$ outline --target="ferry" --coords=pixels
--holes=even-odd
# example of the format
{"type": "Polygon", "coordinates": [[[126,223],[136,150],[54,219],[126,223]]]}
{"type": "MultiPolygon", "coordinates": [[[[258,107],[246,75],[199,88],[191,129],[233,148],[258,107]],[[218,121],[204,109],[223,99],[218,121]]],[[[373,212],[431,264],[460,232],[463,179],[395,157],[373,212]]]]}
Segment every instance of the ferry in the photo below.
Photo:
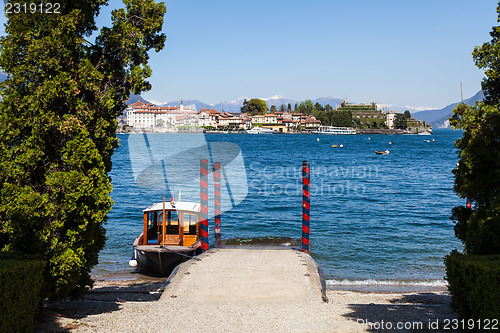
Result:
{"type": "Polygon", "coordinates": [[[247,131],[246,133],[249,134],[273,134],[275,133],[272,129],[259,127],[253,127],[252,129],[247,131]]]}
{"type": "Polygon", "coordinates": [[[323,126],[320,126],[318,131],[312,133],[319,134],[342,135],[349,135],[356,134],[356,130],[354,128],[344,127],[323,126]]]}
{"type": "Polygon", "coordinates": [[[143,210],[143,231],[135,240],[133,244],[133,256],[129,263],[130,267],[139,267],[140,269],[164,276],[169,274],[177,265],[194,257],[202,252],[201,242],[200,238],[201,226],[200,203],[167,201],[166,203],[164,198],[162,202],[156,203],[143,210]]]}

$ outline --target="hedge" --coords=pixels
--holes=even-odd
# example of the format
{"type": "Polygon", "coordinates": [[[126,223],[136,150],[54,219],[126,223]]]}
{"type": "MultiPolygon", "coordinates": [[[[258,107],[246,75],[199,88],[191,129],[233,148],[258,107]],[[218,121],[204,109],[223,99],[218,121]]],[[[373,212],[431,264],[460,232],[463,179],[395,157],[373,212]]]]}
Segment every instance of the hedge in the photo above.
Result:
{"type": "Polygon", "coordinates": [[[0,333],[9,332],[33,332],[35,327],[35,317],[38,313],[40,302],[40,292],[43,282],[42,274],[45,266],[44,262],[26,256],[7,254],[0,251],[0,333]]]}
{"type": "Polygon", "coordinates": [[[459,253],[455,250],[445,258],[446,274],[446,278],[449,284],[449,288],[452,298],[451,306],[457,313],[460,319],[489,320],[500,318],[500,255],[464,255],[459,253]]]}

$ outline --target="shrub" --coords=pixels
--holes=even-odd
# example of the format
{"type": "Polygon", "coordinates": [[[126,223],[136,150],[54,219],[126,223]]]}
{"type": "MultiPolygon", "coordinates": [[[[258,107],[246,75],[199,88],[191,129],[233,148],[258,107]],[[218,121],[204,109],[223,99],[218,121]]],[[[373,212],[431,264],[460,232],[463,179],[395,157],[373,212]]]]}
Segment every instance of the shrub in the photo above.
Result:
{"type": "Polygon", "coordinates": [[[452,296],[451,306],[458,314],[461,319],[472,319],[476,320],[480,319],[484,323],[485,319],[496,319],[500,318],[500,255],[467,255],[461,254],[455,251],[445,257],[446,273],[446,278],[449,283],[449,290],[452,296]]]}
{"type": "Polygon", "coordinates": [[[33,332],[35,324],[35,317],[38,311],[40,302],[40,292],[43,281],[42,273],[44,269],[45,263],[39,260],[31,259],[28,256],[7,254],[0,251],[0,333],[9,332],[33,332]]]}

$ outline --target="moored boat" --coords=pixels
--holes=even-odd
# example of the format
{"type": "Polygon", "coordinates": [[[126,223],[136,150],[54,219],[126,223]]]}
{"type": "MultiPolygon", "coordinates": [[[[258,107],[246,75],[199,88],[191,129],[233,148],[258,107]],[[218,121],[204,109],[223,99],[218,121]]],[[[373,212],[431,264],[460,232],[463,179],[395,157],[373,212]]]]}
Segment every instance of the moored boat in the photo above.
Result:
{"type": "Polygon", "coordinates": [[[356,134],[356,130],[354,128],[344,127],[323,126],[320,126],[318,130],[312,133],[319,134],[342,135],[351,135],[356,134]]]}
{"type": "Polygon", "coordinates": [[[201,253],[200,229],[201,227],[200,204],[189,202],[176,202],[173,201],[156,203],[143,210],[143,231],[135,240],[133,246],[134,256],[130,262],[131,267],[137,266],[144,270],[156,273],[162,275],[167,275],[179,264],[201,253]]]}
{"type": "Polygon", "coordinates": [[[375,153],[379,155],[382,155],[389,154],[389,150],[381,151],[376,150],[375,153]]]}
{"type": "Polygon", "coordinates": [[[274,130],[273,130],[269,128],[264,128],[256,126],[246,132],[248,134],[273,134],[275,133],[274,130]]]}

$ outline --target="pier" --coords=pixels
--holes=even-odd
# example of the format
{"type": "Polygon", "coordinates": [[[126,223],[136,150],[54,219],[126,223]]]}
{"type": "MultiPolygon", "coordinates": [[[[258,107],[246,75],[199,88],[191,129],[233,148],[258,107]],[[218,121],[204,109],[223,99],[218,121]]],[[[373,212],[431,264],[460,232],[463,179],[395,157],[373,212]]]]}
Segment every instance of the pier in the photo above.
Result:
{"type": "Polygon", "coordinates": [[[322,302],[324,289],[318,267],[312,258],[307,254],[288,247],[277,247],[257,248],[251,247],[212,249],[197,257],[202,260],[193,260],[183,263],[170,279],[159,301],[176,299],[176,302],[187,302],[202,303],[206,305],[232,302],[282,303],[322,302]]]}

